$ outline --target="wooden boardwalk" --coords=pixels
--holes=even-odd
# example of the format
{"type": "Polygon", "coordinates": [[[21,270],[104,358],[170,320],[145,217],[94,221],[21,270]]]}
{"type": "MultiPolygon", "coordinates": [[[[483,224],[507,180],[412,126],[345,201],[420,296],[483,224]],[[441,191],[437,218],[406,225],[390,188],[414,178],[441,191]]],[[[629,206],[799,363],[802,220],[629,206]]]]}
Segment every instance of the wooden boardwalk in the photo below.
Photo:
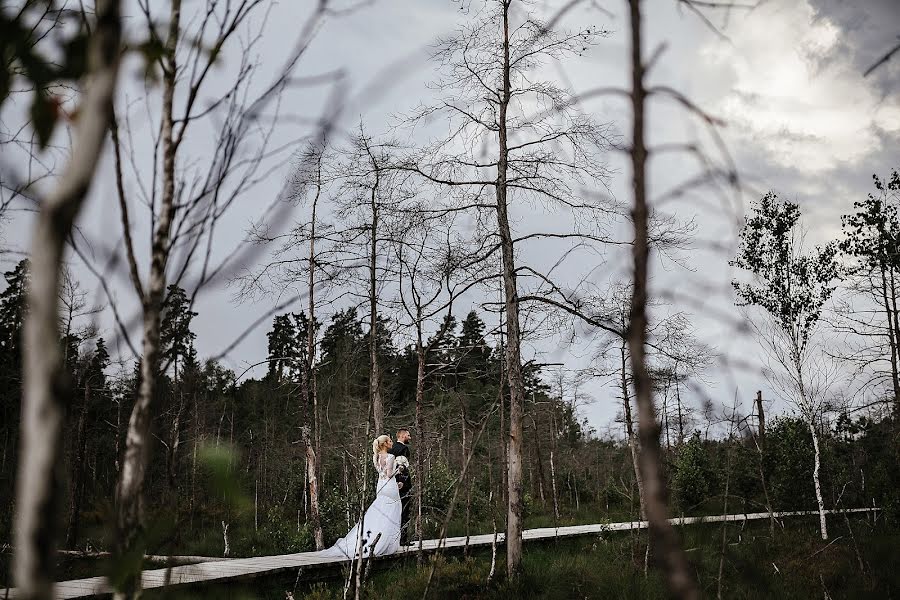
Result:
{"type": "MultiPolygon", "coordinates": [[[[348,559],[317,556],[316,553],[307,552],[284,555],[234,559],[222,559],[194,564],[147,570],[142,573],[142,586],[147,589],[189,584],[218,583],[307,568],[339,564],[348,559]]],[[[531,529],[523,532],[523,540],[529,541],[602,534],[607,532],[643,529],[648,526],[647,521],[626,522],[531,529]]],[[[56,599],[69,599],[108,595],[111,591],[105,576],[56,583],[56,599]]],[[[669,519],[675,525],[684,525],[730,521],[743,521],[769,519],[769,513],[748,513],[699,517],[686,517],[669,519]]],[[[423,540],[423,548],[431,553],[439,548],[459,548],[466,545],[466,537],[454,537],[443,540],[423,540]]],[[[468,545],[474,547],[490,546],[494,540],[494,534],[469,536],[468,545]]],[[[816,515],[816,511],[775,512],[775,518],[816,515]]],[[[400,557],[417,551],[416,546],[407,546],[395,554],[381,559],[400,557]]],[[[841,511],[825,511],[829,513],[865,513],[879,510],[874,508],[860,508],[841,511]]],[[[15,589],[0,590],[0,599],[17,597],[15,589]]],[[[504,534],[497,533],[497,543],[503,543],[504,534]]]]}

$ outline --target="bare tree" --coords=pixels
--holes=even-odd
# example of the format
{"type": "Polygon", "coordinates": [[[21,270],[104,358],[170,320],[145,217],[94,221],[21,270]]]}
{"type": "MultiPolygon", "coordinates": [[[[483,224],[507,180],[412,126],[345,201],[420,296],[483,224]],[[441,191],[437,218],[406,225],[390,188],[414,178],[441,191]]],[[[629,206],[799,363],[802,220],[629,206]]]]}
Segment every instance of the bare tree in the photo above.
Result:
{"type": "Polygon", "coordinates": [[[320,515],[317,471],[318,463],[317,457],[310,436],[309,426],[301,428],[307,461],[307,471],[306,475],[310,502],[310,515],[313,527],[316,549],[320,550],[324,549],[324,540],[320,515]]]}
{"type": "Polygon", "coordinates": [[[645,493],[645,506],[651,534],[659,551],[670,591],[677,598],[696,598],[699,594],[685,555],[673,527],[669,522],[665,491],[662,479],[659,443],[660,426],[655,413],[652,394],[652,383],[647,365],[646,351],[648,332],[648,318],[647,309],[649,298],[650,212],[647,194],[647,166],[648,150],[645,138],[645,124],[647,91],[645,80],[646,65],[642,53],[642,17],[640,0],[629,0],[629,13],[631,84],[630,94],[632,117],[630,149],[633,190],[632,221],[634,229],[632,295],[627,337],[632,366],[636,402],[639,414],[639,437],[641,445],[641,469],[645,493]]]}
{"type": "Polygon", "coordinates": [[[117,0],[98,0],[96,8],[96,19],[90,33],[87,52],[88,67],[79,108],[80,118],[76,125],[70,161],[52,193],[42,202],[32,238],[31,259],[31,282],[28,292],[29,309],[24,326],[24,372],[21,450],[18,475],[15,526],[16,552],[13,573],[21,598],[52,598],[58,519],[60,465],[64,410],[68,395],[63,354],[59,344],[59,292],[65,247],[91,184],[111,121],[121,48],[120,6],[117,0]]]}
{"type": "Polygon", "coordinates": [[[336,217],[344,222],[342,267],[348,275],[362,272],[357,281],[365,281],[365,286],[354,292],[368,308],[369,395],[374,426],[379,435],[384,431],[384,386],[380,361],[380,343],[385,332],[379,311],[387,281],[396,271],[389,245],[393,229],[391,220],[400,214],[398,208],[414,194],[408,187],[409,176],[393,167],[394,156],[399,150],[397,143],[391,139],[380,140],[373,137],[360,125],[359,131],[341,153],[341,169],[343,173],[336,196],[336,217]]]}
{"type": "MultiPolygon", "coordinates": [[[[189,272],[195,279],[189,293],[192,303],[199,290],[240,264],[245,255],[239,252],[218,264],[211,262],[214,227],[231,206],[265,176],[260,165],[281,155],[269,148],[272,124],[261,112],[281,93],[296,62],[308,46],[311,31],[328,4],[320,2],[300,31],[297,47],[273,82],[254,97],[250,84],[256,68],[250,57],[262,34],[251,32],[246,44],[238,42],[252,15],[265,11],[263,0],[244,0],[239,3],[212,0],[188,15],[182,15],[182,0],[171,0],[166,14],[160,14],[146,0],[137,3],[152,43],[160,51],[150,70],[161,72],[158,104],[147,97],[148,111],[158,119],[158,138],[152,138],[152,164],[141,167],[132,154],[126,158],[126,151],[143,141],[131,133],[131,116],[126,113],[113,130],[116,178],[123,233],[125,261],[141,315],[140,384],[130,418],[116,494],[116,554],[126,568],[115,596],[129,599],[140,593],[139,558],[144,552],[144,486],[150,450],[150,429],[159,375],[168,367],[160,362],[160,315],[168,284],[180,284],[189,272]],[[148,274],[142,278],[133,239],[132,198],[142,201],[150,214],[151,234],[148,274]],[[233,49],[238,49],[240,62],[232,80],[225,82],[225,91],[201,107],[201,97],[209,90],[216,62],[233,49]],[[197,124],[213,120],[214,148],[204,162],[189,161],[183,144],[197,124]],[[159,20],[168,20],[164,33],[157,30],[159,20]]],[[[122,336],[127,339],[127,325],[119,319],[122,336]]]]}
{"type": "Polygon", "coordinates": [[[412,123],[423,123],[440,116],[449,119],[451,132],[402,166],[455,192],[449,205],[441,208],[477,214],[477,223],[490,238],[501,258],[506,336],[505,367],[510,396],[507,457],[507,569],[510,577],[516,577],[521,569],[523,516],[523,445],[524,389],[520,303],[546,297],[545,293],[521,295],[519,278],[541,287],[550,279],[538,268],[517,264],[516,245],[531,240],[554,238],[577,246],[588,240],[605,243],[602,226],[610,206],[595,196],[584,200],[579,185],[601,189],[606,174],[599,156],[608,145],[607,129],[575,108],[569,91],[556,83],[534,77],[534,72],[547,62],[575,55],[594,43],[605,33],[591,27],[577,31],[557,31],[538,20],[526,3],[513,0],[487,0],[475,21],[440,43],[433,59],[441,65],[442,77],[435,85],[443,97],[437,104],[423,108],[414,115],[412,123]],[[572,222],[580,231],[561,233],[541,231],[516,236],[511,223],[510,209],[514,201],[531,200],[578,215],[572,222]]]}
{"type": "Polygon", "coordinates": [[[674,410],[677,445],[681,445],[685,437],[685,424],[692,410],[684,404],[681,394],[682,388],[687,383],[697,384],[702,383],[704,373],[712,361],[714,351],[696,338],[692,329],[690,316],[680,311],[658,319],[658,325],[654,328],[652,343],[654,358],[652,372],[662,395],[661,404],[661,412],[667,448],[670,446],[670,414],[674,410]],[[667,403],[674,399],[674,409],[670,409],[667,403]]]}
{"type": "MultiPolygon", "coordinates": [[[[415,394],[415,432],[420,440],[425,440],[425,400],[426,378],[438,371],[447,369],[444,365],[436,365],[429,373],[428,362],[435,345],[444,341],[450,327],[454,322],[451,318],[454,301],[484,278],[478,277],[478,269],[484,264],[479,249],[458,236],[452,213],[431,214],[422,205],[414,203],[403,208],[403,217],[396,222],[392,243],[397,259],[399,301],[414,333],[414,344],[417,364],[415,394]],[[425,332],[430,323],[446,311],[435,333],[426,340],[425,332]]],[[[418,451],[415,458],[418,481],[416,487],[416,533],[418,541],[418,561],[423,563],[423,490],[426,484],[423,466],[423,451],[418,451]]]]}
{"type": "MultiPolygon", "coordinates": [[[[619,393],[622,404],[622,419],[639,496],[641,518],[647,518],[644,482],[640,465],[641,443],[632,410],[632,403],[635,393],[631,352],[627,334],[631,312],[632,293],[630,285],[616,283],[598,297],[581,297],[578,309],[582,319],[589,323],[598,323],[604,327],[605,340],[599,348],[592,368],[585,372],[591,376],[609,379],[619,393]]],[[[646,339],[648,368],[653,388],[657,387],[661,376],[668,379],[671,384],[677,386],[700,376],[709,359],[709,350],[691,335],[689,315],[679,312],[665,313],[667,305],[658,299],[652,298],[647,301],[647,309],[656,312],[648,318],[646,339]]],[[[680,424],[684,418],[680,395],[676,390],[680,424]]]]}

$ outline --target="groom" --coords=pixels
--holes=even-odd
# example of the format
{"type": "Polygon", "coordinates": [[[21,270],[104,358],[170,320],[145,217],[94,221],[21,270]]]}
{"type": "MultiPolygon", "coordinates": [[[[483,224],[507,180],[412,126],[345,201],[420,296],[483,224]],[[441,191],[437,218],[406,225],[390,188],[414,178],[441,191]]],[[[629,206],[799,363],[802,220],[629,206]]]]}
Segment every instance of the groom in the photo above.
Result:
{"type": "MultiPolygon", "coordinates": [[[[407,533],[409,517],[412,485],[408,467],[399,469],[395,478],[398,483],[402,506],[401,535],[401,544],[406,545],[408,537],[407,533]]],[[[410,431],[406,428],[401,427],[396,431],[395,440],[389,452],[398,457],[403,457],[409,460],[410,456],[409,442],[411,438],[410,431]]]]}

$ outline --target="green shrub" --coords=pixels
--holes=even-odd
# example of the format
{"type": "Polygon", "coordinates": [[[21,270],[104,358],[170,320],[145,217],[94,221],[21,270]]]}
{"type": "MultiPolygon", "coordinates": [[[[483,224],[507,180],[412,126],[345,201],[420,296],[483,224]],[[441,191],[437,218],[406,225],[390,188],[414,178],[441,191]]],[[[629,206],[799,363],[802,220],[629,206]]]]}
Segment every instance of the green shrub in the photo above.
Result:
{"type": "Polygon", "coordinates": [[[699,433],[695,433],[681,448],[674,464],[673,483],[677,505],[682,511],[687,512],[706,500],[714,490],[715,474],[711,464],[709,453],[700,438],[699,433]]]}

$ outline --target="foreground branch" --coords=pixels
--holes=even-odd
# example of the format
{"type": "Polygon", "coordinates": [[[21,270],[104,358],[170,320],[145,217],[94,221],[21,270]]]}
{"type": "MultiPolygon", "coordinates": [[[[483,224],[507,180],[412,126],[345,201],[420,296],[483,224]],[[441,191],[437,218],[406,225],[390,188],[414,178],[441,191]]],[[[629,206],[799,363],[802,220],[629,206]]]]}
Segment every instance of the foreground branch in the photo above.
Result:
{"type": "Polygon", "coordinates": [[[15,524],[16,551],[13,570],[19,598],[52,598],[60,491],[63,422],[69,392],[58,326],[60,275],[65,245],[90,187],[111,120],[119,64],[121,31],[118,0],[98,0],[96,8],[97,23],[88,45],[88,75],[76,125],[71,158],[55,190],[42,205],[33,233],[31,253],[31,284],[28,290],[29,311],[24,324],[22,427],[15,524]]]}

